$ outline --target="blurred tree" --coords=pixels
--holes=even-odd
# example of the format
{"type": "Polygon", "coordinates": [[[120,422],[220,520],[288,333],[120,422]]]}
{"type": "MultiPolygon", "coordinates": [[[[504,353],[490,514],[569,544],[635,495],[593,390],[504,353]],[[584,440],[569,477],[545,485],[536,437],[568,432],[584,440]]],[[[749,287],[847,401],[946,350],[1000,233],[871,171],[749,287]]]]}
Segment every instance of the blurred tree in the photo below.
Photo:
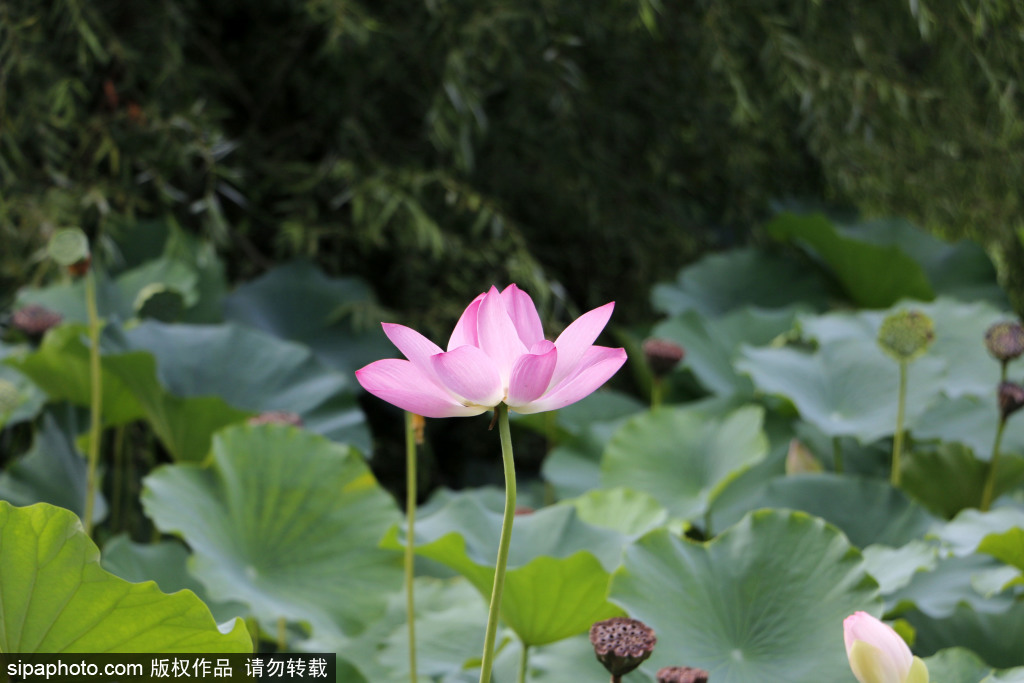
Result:
{"type": "Polygon", "coordinates": [[[248,277],[276,259],[305,254],[335,272],[363,274],[414,325],[446,329],[470,292],[512,279],[529,288],[554,315],[617,299],[623,323],[643,319],[650,284],[709,246],[740,241],[768,212],[772,198],[809,197],[859,205],[871,214],[901,214],[949,235],[976,234],[1011,262],[1019,251],[1022,130],[1019,77],[1024,71],[1024,10],[1015,0],[828,3],[805,0],[662,2],[658,0],[436,0],[361,2],[350,0],[157,0],[147,3],[8,0],[0,5],[0,292],[34,275],[32,254],[56,226],[78,223],[99,238],[137,228],[139,218],[165,218],[209,237],[227,256],[234,277],[248,277]]]}

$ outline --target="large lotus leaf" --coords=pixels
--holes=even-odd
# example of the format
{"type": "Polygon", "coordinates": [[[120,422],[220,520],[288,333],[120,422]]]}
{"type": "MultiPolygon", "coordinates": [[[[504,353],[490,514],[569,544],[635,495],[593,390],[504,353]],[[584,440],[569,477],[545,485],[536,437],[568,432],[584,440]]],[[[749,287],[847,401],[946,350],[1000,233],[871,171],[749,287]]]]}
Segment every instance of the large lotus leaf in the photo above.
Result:
{"type": "Polygon", "coordinates": [[[244,602],[255,616],[266,623],[282,618],[349,632],[359,631],[383,611],[386,594],[400,586],[400,572],[395,555],[376,548],[380,537],[400,518],[397,508],[354,450],[299,429],[274,425],[240,425],[223,430],[213,437],[213,460],[204,466],[187,464],[161,467],[146,478],[142,499],[145,510],[162,531],[180,534],[194,551],[188,568],[217,599],[244,602]]]}
{"type": "Polygon", "coordinates": [[[852,231],[841,228],[821,214],[799,215],[783,212],[766,226],[766,232],[775,239],[796,244],[830,268],[851,300],[861,306],[871,308],[885,308],[904,298],[909,298],[928,301],[934,298],[935,293],[922,266],[899,246],[875,244],[852,231]]]}
{"type": "Polygon", "coordinates": [[[943,619],[949,617],[959,605],[966,605],[976,611],[996,613],[1005,612],[1012,604],[1012,597],[1006,594],[986,595],[980,589],[981,579],[993,569],[1001,567],[993,558],[982,555],[970,555],[963,557],[941,557],[933,570],[914,573],[910,583],[889,595],[888,600],[896,613],[915,610],[932,619],[943,619]]]}
{"type": "Polygon", "coordinates": [[[610,598],[656,631],[659,643],[649,663],[651,668],[684,664],[705,668],[716,683],[750,683],[756,681],[787,681],[793,683],[853,682],[842,640],[842,619],[858,610],[880,613],[876,584],[865,571],[861,556],[839,531],[821,520],[799,512],[770,510],[752,513],[708,543],[698,544],[657,529],[627,548],[623,565],[613,576],[610,598]]]}
{"type": "Polygon", "coordinates": [[[881,595],[887,596],[909,584],[918,572],[935,570],[938,562],[938,549],[934,543],[917,540],[898,548],[893,548],[880,545],[872,545],[864,548],[862,552],[868,573],[878,582],[881,595]]]}
{"type": "Polygon", "coordinates": [[[550,411],[525,415],[513,413],[509,416],[517,426],[523,426],[536,432],[548,439],[549,443],[557,444],[582,434],[596,423],[606,423],[619,421],[650,407],[631,396],[610,389],[602,389],[591,394],[579,401],[556,411],[550,411]]]}
{"type": "MultiPolygon", "coordinates": [[[[112,426],[143,419],[147,419],[163,444],[176,460],[200,460],[208,454],[211,435],[219,428],[243,419],[251,413],[231,407],[218,397],[210,396],[184,398],[170,394],[158,379],[156,361],[151,354],[140,351],[120,352],[116,349],[104,348],[101,359],[103,400],[102,414],[105,425],[112,426]]],[[[5,362],[14,366],[46,391],[51,400],[67,400],[76,404],[88,406],[91,400],[89,361],[89,350],[85,343],[86,329],[83,325],[68,324],[50,331],[37,351],[27,355],[8,358],[5,362]]],[[[116,333],[108,329],[108,340],[116,333]]]]}
{"type": "MultiPolygon", "coordinates": [[[[0,471],[0,498],[18,506],[23,506],[44,502],[67,509],[82,517],[85,509],[87,467],[85,459],[75,448],[73,431],[62,426],[53,413],[46,413],[34,435],[32,446],[28,452],[15,461],[7,463],[5,470],[0,471]]],[[[106,503],[101,493],[97,490],[94,494],[93,521],[100,522],[106,516],[106,503]]]]}
{"type": "Polygon", "coordinates": [[[775,479],[768,484],[760,505],[769,508],[787,508],[801,510],[822,518],[841,529],[853,544],[861,548],[874,544],[901,546],[926,534],[939,521],[922,508],[885,482],[827,473],[792,476],[775,479]]]}
{"type": "Polygon", "coordinates": [[[685,366],[694,373],[700,383],[711,393],[721,395],[751,395],[753,388],[750,379],[736,371],[735,362],[743,345],[763,346],[792,329],[797,310],[788,306],[780,310],[765,310],[746,308],[733,311],[718,318],[708,318],[695,311],[689,311],[661,323],[654,328],[652,334],[657,337],[675,341],[686,350],[685,366]]]}
{"type": "MultiPolygon", "coordinates": [[[[415,583],[416,621],[417,671],[420,676],[436,677],[455,674],[465,668],[467,661],[481,656],[487,612],[487,603],[476,588],[460,578],[444,581],[421,579],[415,583]]],[[[403,683],[409,680],[408,641],[404,595],[399,606],[395,600],[389,612],[391,619],[391,631],[373,643],[366,643],[366,647],[379,649],[376,658],[382,671],[363,671],[374,682],[389,680],[403,683]],[[390,678],[383,678],[384,670],[389,674],[390,678]]]]}
{"type": "MultiPolygon", "coordinates": [[[[42,409],[47,399],[46,394],[26,376],[8,365],[0,364],[0,424],[0,429],[8,425],[13,425],[33,419],[42,409]]],[[[0,361],[9,356],[22,354],[26,351],[25,347],[8,345],[0,341],[0,361]]]]}
{"type": "Polygon", "coordinates": [[[183,591],[168,595],[161,592],[155,583],[129,583],[100,568],[98,549],[84,533],[76,516],[69,511],[42,503],[20,509],[0,500],[0,632],[0,652],[49,653],[72,652],[209,652],[214,653],[251,652],[251,640],[241,619],[234,622],[229,632],[221,632],[206,606],[191,592],[183,591]]]}
{"type": "Polygon", "coordinates": [[[993,584],[989,592],[996,593],[1011,584],[1024,583],[1019,571],[1024,570],[1024,508],[1005,507],[985,512],[972,509],[963,510],[938,533],[938,537],[950,546],[954,554],[961,556],[976,552],[987,554],[1017,570],[1011,573],[994,571],[991,577],[993,584]]]}
{"type": "Polygon", "coordinates": [[[961,647],[951,647],[937,652],[933,655],[924,659],[928,668],[931,680],[943,683],[996,683],[1024,683],[1024,668],[1017,668],[999,671],[994,671],[974,651],[961,647]]]}
{"type": "Polygon", "coordinates": [[[965,240],[954,243],[945,242],[903,219],[887,218],[848,224],[840,228],[845,234],[879,246],[897,246],[922,266],[935,292],[967,301],[985,300],[1005,308],[1008,304],[1005,294],[998,285],[995,267],[981,246],[976,242],[965,240]]]}
{"type": "Polygon", "coordinates": [[[930,680],[946,683],[977,683],[983,679],[992,672],[992,668],[986,664],[975,652],[962,647],[953,647],[938,651],[931,656],[924,659],[928,669],[930,680]]]}
{"type": "MultiPolygon", "coordinates": [[[[628,404],[629,408],[607,414],[596,412],[593,420],[588,422],[582,417],[562,423],[568,434],[547,454],[542,465],[542,477],[552,488],[559,499],[579,496],[601,486],[600,463],[602,455],[609,440],[627,418],[643,409],[635,404],[628,404]]],[[[567,411],[574,406],[558,411],[558,414],[567,411]]],[[[540,416],[553,415],[549,412],[540,416]]]]}
{"type": "MultiPolygon", "coordinates": [[[[999,418],[999,411],[994,380],[988,391],[982,396],[961,396],[954,399],[938,398],[915,423],[914,434],[917,439],[934,439],[946,442],[963,444],[971,449],[978,458],[986,461],[990,459],[999,418]]],[[[1024,420],[1015,417],[1007,421],[1000,452],[1024,455],[1024,420]]]]}
{"type": "Polygon", "coordinates": [[[656,285],[652,292],[653,307],[671,317],[692,309],[706,316],[717,316],[745,306],[764,308],[784,308],[798,301],[817,310],[827,308],[829,283],[820,273],[790,256],[754,248],[742,248],[708,255],[681,270],[675,283],[656,285]]]}
{"type": "MultiPolygon", "coordinates": [[[[621,613],[605,599],[609,573],[617,564],[625,538],[622,534],[589,525],[579,520],[573,506],[557,505],[516,517],[509,554],[501,612],[503,620],[525,642],[532,645],[550,643],[586,630],[594,622],[621,613]]],[[[484,595],[490,596],[502,516],[478,492],[450,496],[445,504],[418,519],[415,530],[415,549],[417,554],[441,563],[463,575],[484,595]]],[[[384,538],[383,547],[399,549],[405,546],[397,526],[384,538]]]]}
{"type": "Polygon", "coordinates": [[[720,417],[698,408],[663,408],[641,414],[627,421],[613,436],[604,454],[602,462],[602,482],[607,487],[621,486],[645,492],[655,497],[675,518],[691,520],[703,515],[717,495],[742,472],[762,460],[767,453],[768,443],[762,428],[764,413],[761,407],[747,406],[720,417]]]}
{"type": "Polygon", "coordinates": [[[202,585],[187,571],[187,563],[190,553],[180,542],[169,540],[148,544],[136,544],[125,535],[118,535],[106,542],[102,551],[101,564],[104,569],[121,578],[131,582],[155,581],[162,592],[171,593],[184,589],[191,590],[206,604],[219,623],[225,622],[246,614],[245,607],[238,603],[220,602],[212,599],[202,585]]]}
{"type": "Polygon", "coordinates": [[[217,396],[233,407],[249,411],[287,411],[299,414],[308,429],[369,452],[370,442],[363,415],[355,400],[355,380],[325,367],[302,345],[281,340],[269,335],[233,324],[217,325],[172,325],[151,321],[138,325],[108,339],[111,345],[117,344],[126,351],[148,351],[156,357],[160,382],[174,395],[184,397],[217,396]]]}
{"type": "MultiPolygon", "coordinates": [[[[989,469],[989,464],[978,459],[971,450],[958,443],[940,443],[931,447],[924,445],[906,454],[901,463],[901,486],[905,492],[938,515],[950,518],[964,508],[978,507],[989,469]]],[[[1003,453],[998,463],[994,483],[994,499],[1019,485],[1024,479],[1024,458],[1003,453]]]]}
{"type": "Polygon", "coordinates": [[[958,604],[946,618],[931,618],[914,609],[903,616],[916,630],[915,649],[919,655],[926,656],[946,648],[959,646],[968,648],[978,655],[991,667],[1001,668],[1018,667],[1024,665],[1024,650],[1021,646],[1024,641],[1024,603],[1019,601],[1000,611],[982,611],[965,604],[958,604]]]}
{"type": "MultiPolygon", "coordinates": [[[[855,436],[865,444],[895,432],[898,386],[898,365],[879,350],[874,353],[865,353],[864,345],[857,339],[844,339],[821,347],[813,354],[791,348],[744,348],[736,368],[749,374],[757,388],[766,393],[784,396],[795,404],[802,418],[829,436],[855,436]]],[[[909,365],[905,424],[911,428],[935,396],[935,388],[927,379],[935,373],[938,360],[927,357],[909,365]]]]}
{"type": "Polygon", "coordinates": [[[801,317],[800,326],[804,337],[815,340],[824,345],[844,339],[860,339],[864,345],[864,354],[876,352],[878,331],[885,317],[895,310],[919,310],[934,322],[935,339],[926,352],[929,358],[945,359],[945,363],[930,380],[935,391],[941,391],[949,397],[994,395],[999,378],[999,365],[988,353],[983,342],[984,334],[990,325],[1008,317],[1006,313],[986,303],[967,303],[941,297],[931,303],[916,302],[901,304],[888,311],[859,311],[851,313],[839,312],[813,317],[801,317]]]}
{"type": "MultiPolygon", "coordinates": [[[[33,352],[12,354],[4,361],[27,376],[46,393],[51,401],[67,400],[78,405],[89,405],[91,398],[91,383],[89,365],[89,350],[86,344],[87,326],[79,324],[65,324],[49,331],[38,349],[33,352]]],[[[103,418],[106,425],[117,425],[137,420],[145,417],[145,410],[133,393],[108,367],[104,367],[102,373],[103,405],[103,418]]]]}
{"type": "Polygon", "coordinates": [[[309,346],[321,361],[340,372],[348,374],[380,357],[381,348],[391,348],[381,330],[372,291],[364,281],[356,278],[330,278],[308,261],[296,261],[273,269],[257,279],[239,287],[223,301],[226,318],[258,329],[283,339],[301,342],[309,346]]]}
{"type": "Polygon", "coordinates": [[[575,508],[579,518],[588,524],[617,531],[628,536],[641,535],[668,523],[668,514],[666,509],[658,503],[654,497],[642,492],[620,487],[611,489],[596,489],[578,497],[561,502],[575,508]]]}
{"type": "MultiPolygon", "coordinates": [[[[192,266],[176,259],[163,257],[145,263],[121,274],[113,280],[97,270],[97,308],[101,317],[125,320],[136,317],[148,291],[155,287],[180,293],[186,307],[194,306],[198,300],[198,275],[192,266]]],[[[61,314],[66,321],[85,323],[88,319],[85,301],[84,280],[69,283],[61,283],[38,289],[25,288],[18,292],[17,306],[36,304],[61,314]]]]}

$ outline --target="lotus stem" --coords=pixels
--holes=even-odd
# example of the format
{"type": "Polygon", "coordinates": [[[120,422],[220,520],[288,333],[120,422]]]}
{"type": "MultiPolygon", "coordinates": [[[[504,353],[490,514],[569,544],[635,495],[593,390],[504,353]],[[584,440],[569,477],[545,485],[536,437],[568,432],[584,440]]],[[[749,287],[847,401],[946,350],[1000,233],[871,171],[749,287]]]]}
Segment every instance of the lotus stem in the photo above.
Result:
{"type": "Polygon", "coordinates": [[[518,683],[526,683],[529,652],[529,645],[522,643],[520,658],[518,679],[518,683]]]}
{"type": "Polygon", "coordinates": [[[406,412],[405,420],[406,434],[406,465],[407,473],[406,482],[407,494],[406,501],[407,533],[404,562],[409,651],[410,681],[416,683],[417,675],[415,625],[414,576],[414,530],[417,500],[417,482],[416,431],[415,421],[417,416],[410,412],[406,412]]]}
{"type": "Polygon", "coordinates": [[[277,652],[287,652],[287,622],[284,616],[278,618],[277,623],[277,652]]]}
{"type": "Polygon", "coordinates": [[[654,410],[660,407],[663,401],[663,388],[662,379],[659,377],[654,377],[652,381],[651,390],[651,409],[654,410]]]}
{"type": "Polygon", "coordinates": [[[994,491],[994,485],[999,458],[1002,438],[1007,420],[1004,416],[999,421],[992,452],[979,506],[979,510],[983,512],[988,511],[992,503],[994,491]]]}
{"type": "Polygon", "coordinates": [[[894,487],[899,487],[901,478],[900,458],[903,444],[907,379],[907,367],[909,363],[903,359],[899,363],[899,383],[896,432],[894,438],[892,461],[891,482],[894,487]]]}
{"type": "Polygon", "coordinates": [[[844,473],[844,467],[842,451],[841,441],[839,436],[833,436],[832,440],[833,454],[833,461],[834,473],[844,473]]]}
{"type": "Polygon", "coordinates": [[[84,508],[84,529],[87,536],[92,536],[93,524],[94,501],[97,491],[97,467],[102,431],[102,380],[99,341],[100,333],[100,324],[97,307],[96,287],[94,269],[90,268],[85,275],[85,294],[88,322],[88,333],[90,341],[90,379],[91,395],[90,402],[91,416],[90,425],[91,431],[87,461],[86,498],[84,508]]]}
{"type": "Polygon", "coordinates": [[[489,683],[493,666],[495,642],[507,562],[516,503],[516,482],[507,406],[503,403],[496,407],[500,436],[506,489],[505,506],[489,609],[481,666],[480,683],[489,683]]]}

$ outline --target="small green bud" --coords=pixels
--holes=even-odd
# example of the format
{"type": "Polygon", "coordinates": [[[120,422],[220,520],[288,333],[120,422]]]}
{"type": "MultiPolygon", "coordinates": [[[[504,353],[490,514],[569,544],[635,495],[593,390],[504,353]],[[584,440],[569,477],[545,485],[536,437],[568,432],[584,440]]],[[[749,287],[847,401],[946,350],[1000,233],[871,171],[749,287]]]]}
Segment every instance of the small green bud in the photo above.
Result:
{"type": "Polygon", "coordinates": [[[60,265],[72,269],[81,263],[89,261],[91,255],[88,240],[84,232],[78,228],[65,228],[57,231],[51,238],[48,245],[48,254],[60,265]]]}
{"type": "Polygon", "coordinates": [[[912,310],[893,313],[884,319],[878,334],[878,342],[883,351],[898,361],[903,362],[912,360],[923,354],[934,340],[934,326],[931,318],[919,311],[912,310]]]}
{"type": "Polygon", "coordinates": [[[617,617],[594,623],[588,634],[598,659],[613,676],[622,676],[634,670],[652,654],[657,639],[653,630],[640,621],[623,617],[617,617]]]}
{"type": "Polygon", "coordinates": [[[1024,354],[1024,329],[1017,321],[1005,321],[996,323],[989,327],[985,334],[985,345],[992,356],[1004,364],[1024,354]]]}

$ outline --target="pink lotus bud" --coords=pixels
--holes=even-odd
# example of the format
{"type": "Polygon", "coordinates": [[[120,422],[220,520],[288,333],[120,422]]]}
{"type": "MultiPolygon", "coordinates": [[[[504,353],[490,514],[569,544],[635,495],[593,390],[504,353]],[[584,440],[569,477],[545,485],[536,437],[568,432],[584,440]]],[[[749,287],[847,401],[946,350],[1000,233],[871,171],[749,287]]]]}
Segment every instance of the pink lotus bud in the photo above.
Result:
{"type": "Polygon", "coordinates": [[[844,638],[850,666],[859,683],[928,683],[929,677],[927,668],[922,660],[912,654],[907,644],[891,627],[863,611],[858,611],[844,620],[844,638]]]}

